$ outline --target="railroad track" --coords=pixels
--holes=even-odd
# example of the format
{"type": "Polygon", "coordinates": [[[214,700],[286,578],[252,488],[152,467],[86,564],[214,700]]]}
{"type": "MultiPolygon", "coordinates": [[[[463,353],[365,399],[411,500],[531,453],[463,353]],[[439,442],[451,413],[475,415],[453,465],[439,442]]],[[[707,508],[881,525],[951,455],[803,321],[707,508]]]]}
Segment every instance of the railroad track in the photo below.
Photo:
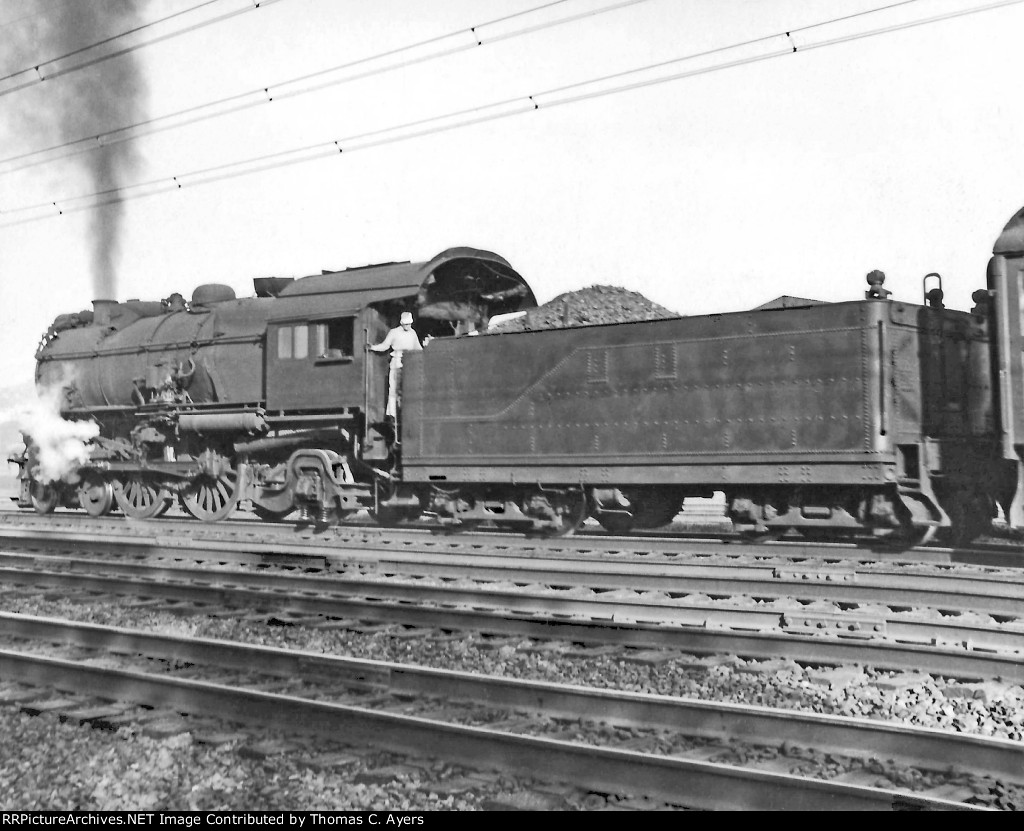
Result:
{"type": "Polygon", "coordinates": [[[408,543],[400,549],[355,545],[340,548],[314,542],[273,544],[174,537],[131,540],[71,532],[37,538],[29,536],[0,538],[6,547],[23,547],[42,554],[51,551],[81,558],[89,554],[123,553],[123,558],[151,561],[272,565],[311,570],[361,570],[439,578],[555,585],[578,584],[584,572],[590,589],[678,592],[681,586],[691,593],[745,595],[760,598],[796,597],[804,601],[825,600],[847,604],[880,604],[985,613],[1010,619],[1024,615],[1024,595],[1016,571],[960,567],[954,575],[942,567],[840,562],[824,558],[747,558],[688,556],[625,558],[605,555],[591,556],[565,553],[516,552],[505,547],[477,547],[473,554],[436,551],[429,540],[408,543]]]}
{"type": "MultiPolygon", "coordinates": [[[[295,732],[340,736],[394,752],[420,754],[442,746],[447,762],[565,780],[596,793],[632,795],[695,808],[880,809],[970,809],[991,802],[994,793],[1006,802],[1021,798],[1022,744],[869,721],[522,681],[193,638],[177,637],[0,613],[0,668],[5,679],[77,696],[37,707],[79,713],[116,692],[118,700],[235,721],[268,722],[295,732]],[[110,655],[122,656],[118,666],[110,666],[110,655]]],[[[31,689],[12,696],[8,689],[7,699],[32,700],[31,689]]]]}
{"type": "MultiPolygon", "coordinates": [[[[157,598],[201,611],[218,606],[272,608],[295,615],[318,615],[421,627],[444,626],[506,634],[622,644],[640,648],[684,647],[698,653],[740,651],[758,657],[786,657],[826,663],[864,663],[884,668],[906,668],[958,677],[1023,679],[1024,627],[1018,622],[1023,590],[1002,575],[966,581],[955,575],[887,574],[881,585],[861,589],[884,593],[888,583],[903,581],[902,597],[942,598],[946,611],[918,607],[915,615],[900,607],[874,605],[846,608],[857,573],[831,569],[832,580],[788,580],[772,585],[784,571],[772,566],[759,585],[757,602],[746,594],[753,579],[749,567],[733,567],[739,586],[732,587],[728,568],[711,578],[725,595],[716,600],[690,588],[694,570],[714,570],[716,565],[641,568],[642,587],[631,588],[634,577],[617,569],[600,573],[590,561],[561,561],[553,584],[551,568],[537,558],[514,563],[501,556],[507,580],[423,577],[423,559],[407,551],[405,561],[366,559],[355,563],[347,554],[342,573],[334,573],[326,559],[318,563],[319,574],[244,569],[236,565],[209,565],[229,553],[223,543],[208,550],[197,544],[187,550],[161,548],[158,556],[108,559],[9,553],[0,555],[0,580],[9,584],[157,598]],[[987,606],[998,617],[950,614],[948,608],[968,609],[987,606]],[[189,567],[184,560],[197,560],[203,564],[189,567]]],[[[460,574],[472,567],[428,559],[427,570],[442,567],[460,574]]],[[[249,562],[266,563],[261,553],[249,562]]]]}
{"type": "Polygon", "coordinates": [[[601,531],[564,538],[531,538],[505,533],[450,533],[444,529],[428,526],[382,529],[372,525],[346,525],[323,528],[285,523],[264,523],[257,520],[226,521],[210,525],[167,516],[155,521],[126,520],[118,517],[98,519],[75,513],[60,513],[48,516],[0,509],[0,541],[22,538],[59,539],[68,532],[108,539],[111,545],[127,536],[155,544],[179,539],[264,544],[277,548],[319,542],[328,546],[382,552],[399,551],[407,547],[428,548],[443,554],[472,554],[483,549],[498,549],[542,557],[611,555],[633,560],[646,557],[671,559],[683,555],[751,560],[766,557],[794,560],[817,558],[853,562],[951,564],[1024,569],[1024,546],[981,544],[963,550],[934,546],[902,550],[873,541],[827,543],[793,538],[762,544],[744,542],[738,538],[692,534],[613,536],[601,531]]]}
{"type": "Polygon", "coordinates": [[[768,554],[733,555],[614,549],[598,551],[511,545],[506,540],[443,542],[426,535],[383,536],[376,532],[327,541],[313,538],[296,541],[293,534],[268,541],[247,522],[243,531],[210,531],[193,523],[173,523],[169,533],[148,534],[155,524],[131,523],[132,535],[125,538],[123,525],[113,525],[118,534],[98,533],[96,526],[74,522],[55,530],[30,522],[30,528],[13,530],[0,526],[0,546],[75,554],[122,552],[127,556],[158,560],[281,565],[312,569],[372,569],[435,577],[548,584],[578,583],[581,571],[589,571],[589,588],[600,590],[627,588],[639,591],[675,591],[681,584],[689,593],[748,595],[759,598],[799,597],[803,601],[826,599],[845,604],[885,604],[891,606],[930,607],[944,612],[969,610],[1007,618],[1019,617],[1024,606],[1017,571],[958,565],[954,576],[945,566],[837,560],[818,548],[815,555],[775,548],[768,554]]]}
{"type": "MultiPolygon", "coordinates": [[[[409,532],[392,537],[360,530],[297,539],[294,531],[270,542],[255,523],[238,523],[242,528],[212,529],[192,523],[130,523],[141,535],[130,538],[98,525],[83,534],[77,521],[57,528],[16,530],[0,524],[0,576],[7,598],[58,596],[96,604],[113,597],[134,597],[133,608],[184,615],[225,615],[364,631],[389,631],[396,637],[432,637],[440,632],[485,633],[493,637],[606,645],[628,658],[648,651],[682,651],[697,655],[738,654],[752,661],[778,659],[833,666],[857,664],[971,680],[998,678],[1021,684],[1022,629],[1017,625],[1024,596],[1011,569],[782,556],[774,547],[770,556],[651,550],[644,555],[621,547],[576,549],[495,538],[456,540],[409,532]],[[941,619],[913,618],[908,609],[922,612],[925,603],[941,619]],[[745,608],[727,600],[741,594],[759,599],[745,608]],[[10,550],[21,545],[34,550],[22,553],[10,550]]],[[[706,745],[722,758],[759,758],[769,767],[796,766],[804,744],[780,751],[706,745]]],[[[629,734],[639,749],[674,747],[664,736],[629,734]]],[[[932,788],[963,800],[972,786],[954,778],[932,788]]],[[[844,771],[868,780],[884,771],[884,765],[844,771]]],[[[556,720],[554,736],[566,725],[556,720]]]]}

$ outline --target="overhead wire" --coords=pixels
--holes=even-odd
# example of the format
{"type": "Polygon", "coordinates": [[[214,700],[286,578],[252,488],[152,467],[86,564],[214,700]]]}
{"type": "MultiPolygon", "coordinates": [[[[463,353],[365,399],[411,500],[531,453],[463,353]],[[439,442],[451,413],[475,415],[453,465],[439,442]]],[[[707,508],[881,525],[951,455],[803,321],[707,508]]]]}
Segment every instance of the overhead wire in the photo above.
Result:
{"type": "Polygon", "coordinates": [[[159,19],[147,22],[70,51],[63,54],[40,61],[27,68],[16,71],[0,77],[0,83],[24,73],[38,72],[39,68],[47,64],[59,62],[144,30],[205,7],[223,1],[221,0],[205,0],[197,5],[174,13],[159,19]]]}
{"type": "MultiPolygon", "coordinates": [[[[628,70],[564,86],[535,95],[550,95],[644,72],[689,60],[784,37],[788,42],[785,47],[773,52],[747,57],[697,70],[686,71],[617,87],[611,90],[579,95],[546,104],[548,108],[582,101],[608,94],[618,93],[758,62],[774,58],[856,41],[1006,7],[1021,4],[1024,0],[996,0],[985,5],[943,13],[925,18],[888,25],[877,29],[837,36],[826,40],[798,45],[792,39],[792,34],[844,21],[849,18],[841,18],[787,30],[774,36],[755,39],[681,58],[669,60],[632,70],[628,70]]],[[[861,12],[849,17],[857,17],[872,12],[861,12]]],[[[879,11],[890,8],[882,7],[879,11]]]]}
{"type": "MultiPolygon", "coordinates": [[[[553,0],[538,6],[387,51],[209,102],[92,135],[66,141],[40,149],[0,159],[0,176],[95,150],[99,148],[190,125],[270,103],[307,94],[456,54],[642,3],[650,0],[620,0],[610,5],[575,13],[565,17],[532,25],[518,30],[490,35],[483,34],[480,30],[540,12],[572,0],[553,0]],[[288,87],[391,58],[465,35],[472,38],[439,52],[434,52],[296,90],[288,87]]],[[[919,0],[903,0],[904,4],[919,0]]]]}
{"type": "MultiPolygon", "coordinates": [[[[998,0],[987,4],[800,44],[793,39],[793,35],[850,19],[838,18],[787,30],[778,34],[750,40],[534,93],[400,124],[339,139],[267,154],[116,188],[55,200],[0,211],[0,215],[54,209],[60,214],[88,210],[105,205],[276,169],[322,158],[445,132],[543,109],[547,109],[752,64],[785,56],[856,41],[1021,4],[1024,0],[998,0]],[[598,90],[563,95],[596,84],[617,80],[773,39],[783,40],[785,44],[772,51],[598,90]]],[[[0,223],[1,228],[50,218],[58,214],[49,212],[42,215],[0,223]]]]}
{"type": "MultiPolygon", "coordinates": [[[[234,18],[242,14],[277,3],[282,0],[247,0],[246,6],[137,43],[61,68],[55,68],[44,73],[43,68],[82,54],[97,48],[214,4],[225,0],[204,0],[199,4],[154,21],[149,22],[56,57],[44,60],[34,65],[0,77],[0,85],[24,76],[25,80],[0,89],[1,97],[133,52],[234,18]]],[[[89,0],[77,0],[84,3],[89,0]]]]}

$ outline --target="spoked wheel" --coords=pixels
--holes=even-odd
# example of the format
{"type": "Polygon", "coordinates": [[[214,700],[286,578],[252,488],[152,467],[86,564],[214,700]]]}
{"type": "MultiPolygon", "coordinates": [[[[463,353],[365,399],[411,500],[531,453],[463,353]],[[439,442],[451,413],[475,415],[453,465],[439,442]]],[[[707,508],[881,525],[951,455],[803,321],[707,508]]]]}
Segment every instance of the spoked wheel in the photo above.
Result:
{"type": "Polygon", "coordinates": [[[238,498],[237,487],[237,472],[227,471],[216,478],[201,476],[188,485],[179,496],[181,507],[192,516],[206,522],[214,522],[222,520],[229,516],[236,506],[238,498]]]}
{"type": "Polygon", "coordinates": [[[110,483],[100,478],[93,477],[83,480],[78,489],[78,498],[80,506],[92,517],[101,517],[110,513],[114,504],[114,489],[110,483]]]}
{"type": "Polygon", "coordinates": [[[115,500],[125,516],[135,519],[147,519],[159,516],[170,506],[171,496],[164,490],[158,487],[141,475],[134,475],[125,480],[119,487],[114,489],[115,500]]]}
{"type": "Polygon", "coordinates": [[[56,488],[51,484],[34,481],[31,486],[30,493],[30,497],[34,510],[38,513],[43,515],[52,513],[55,509],[58,502],[59,496],[56,488]]]}

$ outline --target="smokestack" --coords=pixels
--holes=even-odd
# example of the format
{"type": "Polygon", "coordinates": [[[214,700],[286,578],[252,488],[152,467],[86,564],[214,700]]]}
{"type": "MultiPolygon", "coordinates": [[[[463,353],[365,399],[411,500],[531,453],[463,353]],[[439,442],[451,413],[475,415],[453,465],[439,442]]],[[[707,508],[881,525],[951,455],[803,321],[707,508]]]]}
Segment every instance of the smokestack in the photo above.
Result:
{"type": "Polygon", "coordinates": [[[112,310],[118,306],[117,300],[98,299],[93,301],[94,311],[94,324],[98,326],[109,326],[112,319],[112,310]]]}
{"type": "MultiPolygon", "coordinates": [[[[45,93],[22,111],[21,128],[33,130],[32,146],[71,141],[104,133],[145,119],[147,92],[137,51],[128,53],[44,82],[45,93]]],[[[5,49],[26,63],[45,61],[79,50],[136,27],[142,22],[140,11],[146,0],[79,0],[57,4],[44,0],[30,0],[32,13],[23,17],[25,25],[5,36],[5,49]]],[[[115,299],[117,294],[116,260],[119,251],[125,203],[117,202],[90,210],[89,257],[94,298],[115,299]]],[[[109,194],[128,183],[142,161],[133,141],[105,145],[73,157],[87,180],[87,190],[109,194]]],[[[76,57],[75,62],[122,49],[124,41],[112,41],[76,57]]]]}

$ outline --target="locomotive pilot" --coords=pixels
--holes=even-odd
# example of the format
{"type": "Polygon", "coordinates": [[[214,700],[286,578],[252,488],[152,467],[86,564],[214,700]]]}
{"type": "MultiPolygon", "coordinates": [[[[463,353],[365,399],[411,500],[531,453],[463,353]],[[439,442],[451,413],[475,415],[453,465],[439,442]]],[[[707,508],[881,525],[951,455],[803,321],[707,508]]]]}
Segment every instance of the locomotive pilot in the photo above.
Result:
{"type": "Polygon", "coordinates": [[[399,400],[402,365],[402,356],[405,351],[423,351],[418,335],[412,328],[413,318],[411,312],[402,312],[400,319],[400,326],[390,330],[384,340],[379,344],[368,347],[375,352],[384,352],[391,348],[391,355],[388,385],[388,398],[386,408],[386,416],[393,420],[397,419],[397,412],[399,400]]]}

